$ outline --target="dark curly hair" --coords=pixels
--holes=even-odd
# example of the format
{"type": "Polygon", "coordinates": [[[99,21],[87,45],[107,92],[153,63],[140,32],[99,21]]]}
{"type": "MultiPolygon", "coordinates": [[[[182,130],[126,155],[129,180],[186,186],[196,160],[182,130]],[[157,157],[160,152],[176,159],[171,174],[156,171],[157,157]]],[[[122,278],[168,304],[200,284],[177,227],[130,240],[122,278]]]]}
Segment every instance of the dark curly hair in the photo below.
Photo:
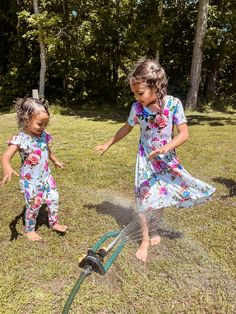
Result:
{"type": "Polygon", "coordinates": [[[165,71],[155,59],[153,59],[141,58],[135,65],[128,78],[131,85],[132,84],[145,83],[149,88],[154,89],[157,97],[157,100],[159,100],[161,107],[164,103],[164,97],[166,96],[167,90],[167,79],[165,71]]]}
{"type": "Polygon", "coordinates": [[[50,115],[48,108],[48,103],[45,99],[41,99],[24,97],[25,98],[20,98],[16,101],[15,105],[16,107],[17,119],[18,127],[24,129],[28,124],[28,123],[33,116],[33,115],[38,113],[39,111],[43,111],[47,113],[49,117],[50,115]]]}

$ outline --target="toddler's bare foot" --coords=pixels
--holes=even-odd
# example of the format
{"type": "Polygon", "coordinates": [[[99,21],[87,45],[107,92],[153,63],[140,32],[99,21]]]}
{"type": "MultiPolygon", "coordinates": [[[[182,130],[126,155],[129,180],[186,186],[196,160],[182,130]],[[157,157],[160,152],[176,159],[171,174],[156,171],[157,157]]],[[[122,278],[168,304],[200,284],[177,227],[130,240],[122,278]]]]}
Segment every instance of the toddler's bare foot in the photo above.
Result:
{"type": "Polygon", "coordinates": [[[53,229],[59,232],[65,232],[67,230],[67,226],[66,225],[62,225],[58,223],[56,223],[52,226],[52,230],[53,229]]]}
{"type": "Polygon", "coordinates": [[[28,240],[33,241],[37,241],[42,240],[42,237],[35,232],[36,231],[32,231],[30,232],[26,232],[26,238],[27,236],[28,240]]]}
{"type": "Polygon", "coordinates": [[[150,239],[150,244],[153,245],[158,245],[160,243],[161,239],[159,235],[156,236],[150,239]]]}
{"type": "Polygon", "coordinates": [[[136,253],[136,257],[140,260],[144,262],[146,261],[148,253],[149,244],[149,240],[143,240],[141,244],[136,253]]]}

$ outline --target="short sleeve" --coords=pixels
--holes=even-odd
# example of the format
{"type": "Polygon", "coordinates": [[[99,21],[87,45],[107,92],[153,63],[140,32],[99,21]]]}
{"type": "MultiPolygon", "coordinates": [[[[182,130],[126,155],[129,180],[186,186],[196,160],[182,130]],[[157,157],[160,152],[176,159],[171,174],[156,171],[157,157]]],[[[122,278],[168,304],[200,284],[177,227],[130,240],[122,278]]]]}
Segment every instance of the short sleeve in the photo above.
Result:
{"type": "Polygon", "coordinates": [[[14,136],[7,141],[7,144],[10,145],[14,145],[18,146],[19,149],[23,150],[27,149],[27,143],[26,143],[24,138],[20,132],[18,135],[14,136]]]}
{"type": "Polygon", "coordinates": [[[45,141],[47,144],[51,142],[52,140],[52,136],[48,133],[44,132],[45,140],[45,141]]]}
{"type": "Polygon", "coordinates": [[[129,116],[127,121],[129,125],[133,127],[134,126],[137,124],[138,124],[138,118],[136,114],[135,105],[137,103],[134,103],[131,108],[129,116]]]}
{"type": "Polygon", "coordinates": [[[188,122],[187,121],[184,111],[183,106],[180,100],[179,99],[175,99],[176,103],[175,104],[173,115],[173,124],[178,125],[184,124],[188,122]]]}

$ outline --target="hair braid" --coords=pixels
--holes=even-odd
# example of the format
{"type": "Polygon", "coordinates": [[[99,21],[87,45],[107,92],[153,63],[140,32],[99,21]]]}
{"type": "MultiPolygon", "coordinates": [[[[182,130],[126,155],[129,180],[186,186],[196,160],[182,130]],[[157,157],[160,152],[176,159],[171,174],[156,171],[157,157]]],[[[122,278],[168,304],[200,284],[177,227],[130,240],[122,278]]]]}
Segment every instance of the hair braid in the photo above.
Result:
{"type": "Polygon", "coordinates": [[[134,67],[129,76],[129,82],[133,84],[141,83],[145,83],[149,88],[154,89],[155,93],[160,104],[162,106],[164,102],[164,97],[166,96],[167,90],[167,82],[166,74],[164,70],[156,60],[152,59],[141,58],[138,62],[134,67]]]}

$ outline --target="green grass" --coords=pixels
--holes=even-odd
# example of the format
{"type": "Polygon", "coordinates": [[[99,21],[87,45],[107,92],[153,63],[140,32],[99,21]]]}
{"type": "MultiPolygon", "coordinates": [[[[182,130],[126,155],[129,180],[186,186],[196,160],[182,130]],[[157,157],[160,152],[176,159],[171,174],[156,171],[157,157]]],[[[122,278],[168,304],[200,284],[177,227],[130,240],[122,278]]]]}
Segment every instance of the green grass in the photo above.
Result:
{"type": "MultiPolygon", "coordinates": [[[[235,313],[236,297],[236,287],[235,283],[236,267],[235,253],[236,165],[235,157],[236,149],[236,115],[215,112],[204,114],[190,112],[189,117],[190,140],[178,149],[178,154],[185,168],[193,175],[215,186],[217,191],[211,201],[203,205],[185,209],[169,208],[165,210],[162,228],[171,231],[181,231],[182,238],[172,239],[163,236],[160,246],[150,248],[148,261],[144,265],[135,259],[137,244],[133,243],[126,246],[107,274],[103,276],[93,273],[85,279],[72,305],[71,313],[151,313],[156,314],[181,313],[223,313],[235,313]]],[[[60,160],[66,163],[66,169],[52,169],[57,182],[60,195],[61,221],[69,226],[67,234],[63,237],[48,229],[45,223],[45,210],[40,217],[39,233],[43,236],[43,242],[31,243],[25,239],[21,215],[24,205],[23,197],[20,195],[18,178],[14,177],[11,183],[0,189],[0,201],[1,205],[0,218],[1,223],[0,242],[1,248],[0,271],[0,313],[40,314],[45,313],[61,313],[68,296],[82,270],[78,266],[80,256],[106,232],[122,228],[122,213],[129,212],[133,202],[133,187],[135,160],[139,131],[137,127],[123,140],[114,146],[101,158],[93,152],[93,147],[111,137],[122,124],[123,118],[116,116],[88,114],[82,111],[79,116],[53,115],[48,130],[54,137],[52,148],[60,160]]],[[[6,148],[6,140],[17,131],[14,114],[1,114],[0,119],[1,130],[0,137],[0,155],[6,148]]],[[[19,157],[15,156],[12,163],[15,169],[19,169],[19,157]]]]}

